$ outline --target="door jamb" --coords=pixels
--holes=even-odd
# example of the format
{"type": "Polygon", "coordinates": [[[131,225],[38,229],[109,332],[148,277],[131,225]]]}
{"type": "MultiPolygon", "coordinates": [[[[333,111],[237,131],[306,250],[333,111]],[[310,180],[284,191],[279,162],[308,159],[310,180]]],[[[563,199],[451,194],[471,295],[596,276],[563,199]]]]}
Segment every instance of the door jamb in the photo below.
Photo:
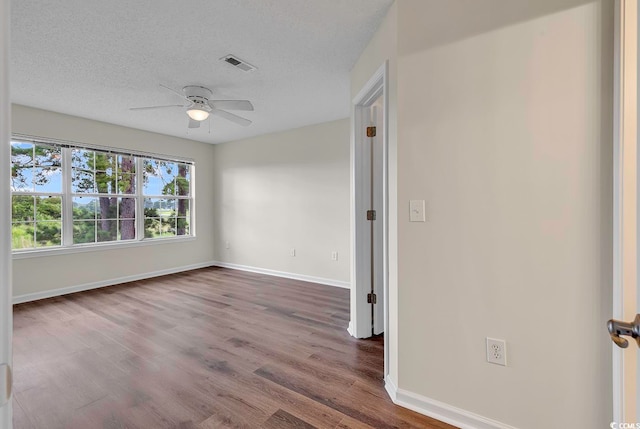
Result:
{"type": "Polygon", "coordinates": [[[348,330],[351,335],[357,338],[371,337],[371,311],[367,302],[367,294],[370,290],[370,284],[362,284],[360,280],[365,272],[366,263],[369,253],[360,251],[363,241],[363,234],[368,233],[369,223],[364,215],[367,209],[364,203],[365,187],[367,178],[363,177],[363,165],[365,161],[362,156],[365,138],[365,125],[369,122],[364,116],[365,109],[369,106],[379,97],[383,97],[382,151],[383,213],[376,219],[382,222],[383,234],[383,267],[384,330],[385,334],[384,349],[384,376],[388,375],[389,345],[388,311],[389,307],[388,274],[389,259],[388,244],[388,115],[388,100],[389,96],[388,83],[388,61],[385,61],[372,76],[355,97],[352,102],[351,145],[351,206],[350,210],[351,224],[351,319],[348,330]]]}

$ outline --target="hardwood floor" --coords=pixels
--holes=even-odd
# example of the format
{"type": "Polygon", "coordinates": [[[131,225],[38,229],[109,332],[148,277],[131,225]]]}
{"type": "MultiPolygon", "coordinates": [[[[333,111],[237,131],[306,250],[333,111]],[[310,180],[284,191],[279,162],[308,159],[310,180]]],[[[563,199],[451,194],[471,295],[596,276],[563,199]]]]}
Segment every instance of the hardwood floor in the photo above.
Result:
{"type": "Polygon", "coordinates": [[[383,387],[383,339],[355,340],[346,333],[349,316],[348,290],[219,268],[209,268],[18,305],[14,309],[14,428],[200,428],[449,428],[453,427],[391,404],[383,387]]]}

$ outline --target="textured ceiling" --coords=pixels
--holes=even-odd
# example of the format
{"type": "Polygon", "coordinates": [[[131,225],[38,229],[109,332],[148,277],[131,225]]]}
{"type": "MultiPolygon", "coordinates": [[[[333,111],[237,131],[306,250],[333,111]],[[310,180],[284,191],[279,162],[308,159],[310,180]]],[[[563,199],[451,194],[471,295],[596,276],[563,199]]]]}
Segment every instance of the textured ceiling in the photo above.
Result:
{"type": "Polygon", "coordinates": [[[210,143],[218,143],[346,117],[349,113],[349,72],[384,16],[392,0],[67,0],[56,2],[45,0],[13,0],[12,5],[12,61],[11,80],[12,102],[68,114],[210,143]],[[128,111],[129,107],[175,104],[182,102],[177,96],[160,88],[159,83],[178,89],[186,85],[202,85],[212,89],[216,99],[250,99],[255,107],[255,112],[235,112],[255,122],[247,128],[216,118],[212,120],[210,134],[207,121],[199,129],[187,130],[188,118],[181,108],[147,111],[128,111]],[[257,71],[246,73],[218,60],[229,52],[258,67],[257,71]]]}

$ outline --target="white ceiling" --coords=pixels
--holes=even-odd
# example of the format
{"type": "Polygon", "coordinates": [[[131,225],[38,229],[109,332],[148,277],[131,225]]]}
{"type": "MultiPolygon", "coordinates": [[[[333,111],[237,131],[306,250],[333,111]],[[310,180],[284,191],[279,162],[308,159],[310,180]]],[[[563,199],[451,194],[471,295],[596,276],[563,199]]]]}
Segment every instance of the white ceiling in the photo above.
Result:
{"type": "Polygon", "coordinates": [[[12,5],[12,59],[11,80],[12,102],[68,114],[210,143],[224,142],[291,128],[343,118],[349,115],[349,72],[384,16],[393,0],[67,0],[54,2],[47,0],[13,0],[12,5]],[[255,112],[235,112],[255,122],[247,128],[214,117],[210,133],[206,121],[200,129],[187,130],[187,114],[180,108],[146,111],[128,111],[132,107],[182,103],[177,96],[160,88],[159,83],[178,89],[186,85],[201,85],[213,89],[215,99],[250,99],[255,107],[255,112]],[[218,60],[229,52],[258,67],[257,71],[246,73],[218,60]]]}

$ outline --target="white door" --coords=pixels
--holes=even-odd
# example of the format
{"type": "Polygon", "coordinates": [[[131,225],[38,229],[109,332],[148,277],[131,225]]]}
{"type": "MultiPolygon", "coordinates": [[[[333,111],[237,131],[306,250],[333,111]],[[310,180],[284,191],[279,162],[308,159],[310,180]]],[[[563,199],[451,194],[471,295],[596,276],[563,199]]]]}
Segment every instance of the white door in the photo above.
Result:
{"type": "Polygon", "coordinates": [[[617,0],[616,5],[615,94],[614,143],[614,240],[613,319],[608,322],[608,329],[613,341],[613,417],[612,428],[635,427],[635,423],[640,421],[640,355],[638,351],[640,344],[640,299],[638,276],[640,263],[639,239],[640,229],[640,176],[638,172],[639,138],[638,127],[639,120],[638,99],[638,64],[639,56],[638,30],[639,14],[638,0],[617,0]]]}
{"type": "Polygon", "coordinates": [[[11,218],[10,177],[8,173],[10,169],[10,116],[9,79],[8,75],[9,63],[9,0],[0,0],[0,220],[1,224],[0,229],[0,429],[7,429],[12,427],[11,420],[12,416],[10,399],[11,379],[10,373],[11,357],[12,313],[11,300],[11,232],[9,223],[11,218]]]}
{"type": "MultiPolygon", "coordinates": [[[[387,210],[387,126],[386,75],[387,65],[385,62],[354,99],[351,148],[352,174],[352,195],[351,218],[352,233],[351,248],[351,320],[349,326],[349,333],[357,338],[366,338],[386,332],[388,291],[387,282],[388,277],[387,210]]],[[[385,363],[388,350],[385,343],[385,363]]]]}
{"type": "Polygon", "coordinates": [[[377,215],[376,221],[372,223],[371,263],[372,267],[372,291],[376,297],[373,306],[373,335],[381,335],[384,331],[384,263],[383,244],[384,236],[382,215],[384,210],[383,177],[384,160],[383,141],[383,97],[382,95],[370,106],[371,123],[376,129],[376,135],[371,140],[371,200],[370,205],[377,215]]]}

